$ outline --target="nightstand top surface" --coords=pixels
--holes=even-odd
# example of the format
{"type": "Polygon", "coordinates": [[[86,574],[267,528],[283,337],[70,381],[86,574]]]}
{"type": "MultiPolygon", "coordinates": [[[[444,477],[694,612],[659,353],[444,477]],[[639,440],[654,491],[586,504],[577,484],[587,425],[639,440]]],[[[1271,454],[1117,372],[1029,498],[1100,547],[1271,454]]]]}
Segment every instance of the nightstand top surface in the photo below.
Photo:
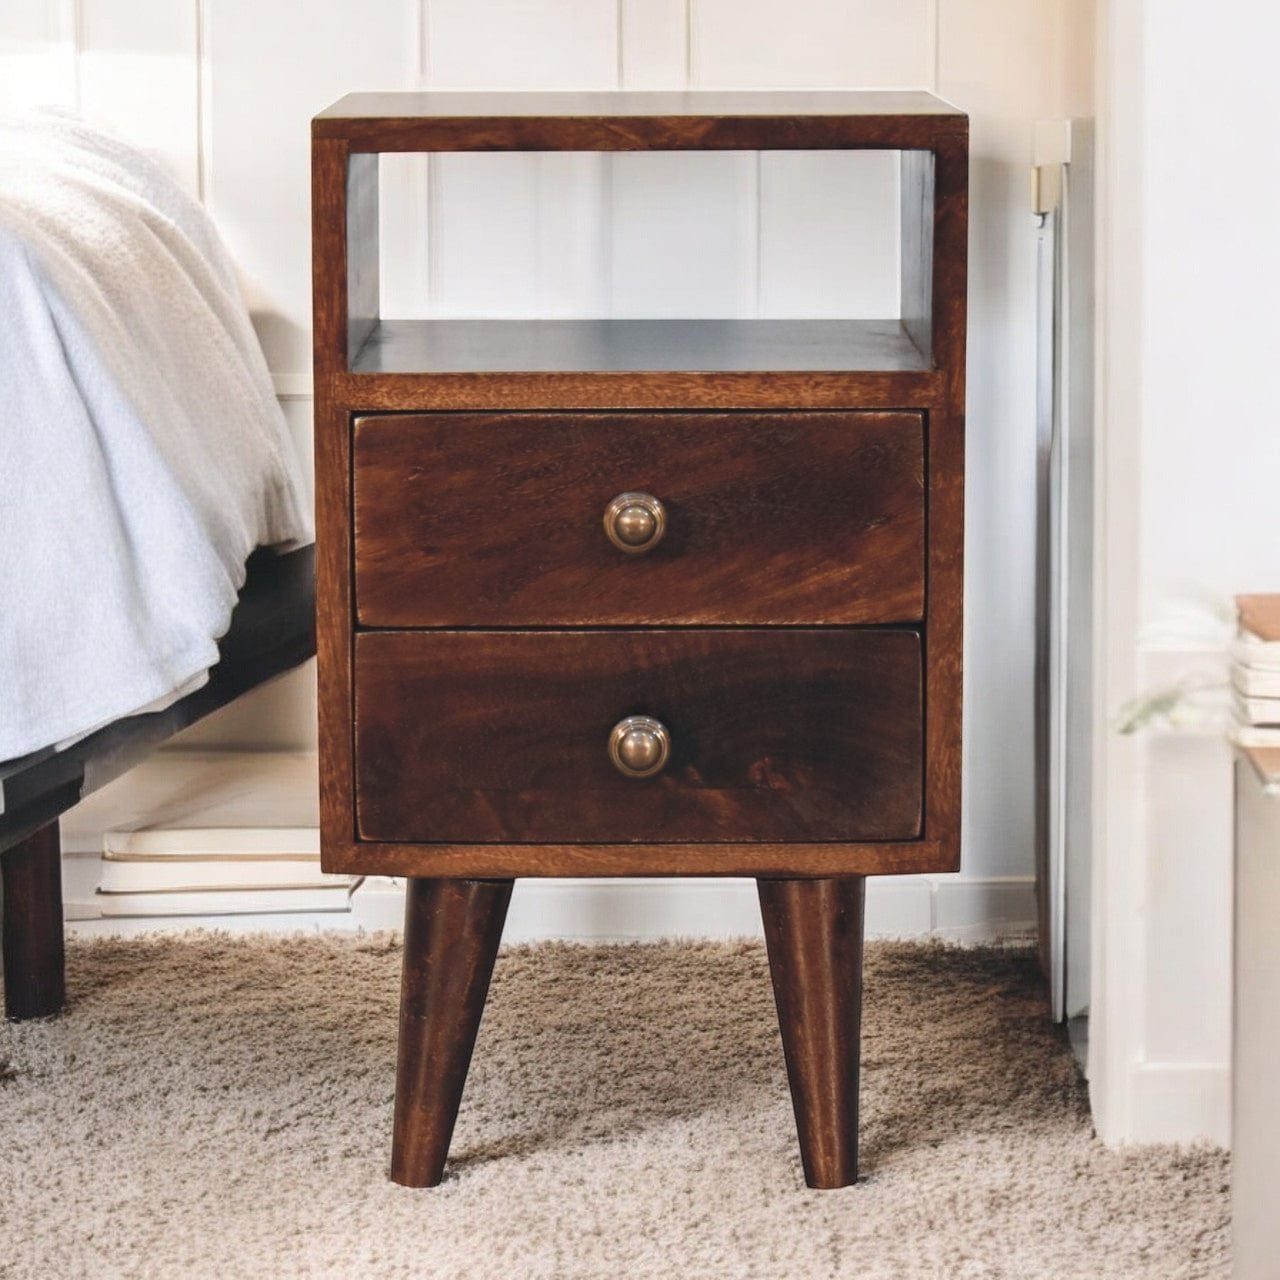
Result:
{"type": "Polygon", "coordinates": [[[534,151],[855,149],[911,150],[966,146],[968,117],[951,105],[924,91],[788,91],[759,91],[478,93],[474,92],[350,94],[314,118],[311,133],[316,143],[345,142],[352,153],[408,151],[534,151]]]}
{"type": "Polygon", "coordinates": [[[785,90],[751,91],[700,90],[691,91],[503,92],[396,92],[348,94],[315,116],[317,122],[458,118],[608,117],[613,118],[655,117],[712,118],[731,116],[934,116],[963,118],[963,111],[927,91],[871,90],[785,90]]]}

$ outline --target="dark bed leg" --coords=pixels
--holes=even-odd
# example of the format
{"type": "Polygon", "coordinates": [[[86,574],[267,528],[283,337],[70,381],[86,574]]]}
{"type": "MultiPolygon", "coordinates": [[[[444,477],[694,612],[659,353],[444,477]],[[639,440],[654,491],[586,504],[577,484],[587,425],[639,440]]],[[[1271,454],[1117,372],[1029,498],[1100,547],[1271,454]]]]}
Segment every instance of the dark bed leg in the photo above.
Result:
{"type": "Polygon", "coordinates": [[[3,903],[0,921],[6,1018],[16,1021],[58,1014],[65,1006],[65,969],[59,823],[56,819],[0,855],[0,872],[3,878],[3,903]]]}

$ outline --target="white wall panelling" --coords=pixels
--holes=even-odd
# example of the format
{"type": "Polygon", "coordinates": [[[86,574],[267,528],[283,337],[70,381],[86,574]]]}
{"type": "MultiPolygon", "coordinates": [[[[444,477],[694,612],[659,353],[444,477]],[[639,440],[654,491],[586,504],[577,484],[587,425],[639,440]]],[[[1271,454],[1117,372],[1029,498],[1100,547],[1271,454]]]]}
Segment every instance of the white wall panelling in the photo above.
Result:
{"type": "MultiPolygon", "coordinates": [[[[310,369],[309,119],[315,112],[355,86],[407,88],[417,84],[419,54],[415,37],[414,6],[407,0],[363,0],[357,11],[339,0],[294,0],[265,4],[257,0],[202,0],[202,93],[207,139],[204,157],[205,199],[241,268],[247,298],[272,370],[296,374],[310,369]]],[[[99,0],[127,6],[132,0],[99,0]]]]}
{"type": "Polygon", "coordinates": [[[616,0],[487,0],[423,0],[426,17],[426,68],[429,87],[442,90],[613,89],[619,84],[621,14],[616,0]]]}
{"type": "Polygon", "coordinates": [[[935,0],[689,0],[690,88],[858,87],[869,88],[932,87],[934,78],[935,0]]]}
{"type": "Polygon", "coordinates": [[[393,153],[379,158],[379,296],[383,313],[389,316],[420,318],[429,314],[429,299],[439,288],[431,282],[430,253],[439,230],[429,226],[430,184],[432,173],[426,158],[409,153],[393,153]]]}
{"type": "MultiPolygon", "coordinates": [[[[973,113],[967,703],[966,878],[1026,878],[1031,869],[1032,231],[1025,190],[1033,120],[1055,115],[1067,39],[1078,56],[1077,0],[364,0],[9,0],[0,10],[0,96],[73,102],[81,78],[86,111],[158,151],[202,194],[235,255],[277,387],[289,398],[304,394],[310,379],[308,117],[353,88],[935,87],[973,113]]],[[[383,164],[384,296],[389,314],[560,314],[651,312],[896,314],[896,261],[881,249],[896,206],[896,168],[887,156],[501,157],[502,167],[468,156],[437,163],[396,157],[383,164]]],[[[312,742],[309,671],[255,694],[193,732],[187,743],[289,748],[312,742]]],[[[305,433],[308,402],[287,398],[291,424],[305,433]]]]}
{"type": "Polygon", "coordinates": [[[75,0],[78,13],[78,107],[83,114],[156,153],[193,193],[199,182],[198,6],[194,3],[173,4],[172,0],[75,0]]]}
{"type": "MultiPolygon", "coordinates": [[[[430,158],[428,238],[429,268],[425,296],[409,300],[407,310],[387,314],[510,317],[600,315],[606,310],[609,271],[604,252],[604,232],[608,216],[607,160],[602,156],[583,154],[449,154],[430,158]]],[[[384,254],[384,276],[390,264],[384,254]]]]}
{"type": "Polygon", "coordinates": [[[624,316],[752,316],[757,310],[758,217],[758,162],[753,152],[672,152],[619,154],[611,159],[610,239],[612,250],[611,313],[624,316]]]}
{"type": "Polygon", "coordinates": [[[774,152],[761,153],[759,160],[760,202],[759,225],[759,314],[772,317],[894,317],[900,314],[899,154],[894,152],[774,152]]]}
{"type": "Polygon", "coordinates": [[[688,44],[689,0],[620,0],[618,9],[619,21],[619,85],[626,89],[683,89],[688,82],[688,44]]]}
{"type": "MultiPolygon", "coordinates": [[[[518,156],[453,155],[431,159],[427,211],[429,269],[417,295],[406,298],[394,288],[387,314],[515,317],[599,314],[606,279],[599,254],[604,196],[600,157],[536,155],[518,156]]],[[[469,0],[423,0],[425,51],[423,83],[437,90],[610,89],[619,84],[621,17],[616,0],[534,0],[478,5],[469,0]]],[[[401,170],[419,174],[428,163],[420,158],[401,163],[401,170]]],[[[411,199],[422,188],[421,176],[408,179],[411,199]]],[[[384,200],[395,195],[383,184],[384,200]]],[[[384,254],[384,280],[390,267],[384,254]]]]}
{"type": "Polygon", "coordinates": [[[534,155],[458,154],[430,158],[429,258],[430,262],[428,313],[438,309],[453,315],[525,316],[538,313],[539,284],[538,226],[543,212],[538,203],[539,171],[547,157],[534,155]]]}
{"type": "Polygon", "coordinates": [[[77,0],[5,0],[0,17],[0,111],[22,110],[36,102],[74,108],[77,100],[77,0]]]}
{"type": "Polygon", "coordinates": [[[897,152],[658,152],[615,154],[461,154],[383,157],[380,180],[381,274],[384,314],[406,317],[789,316],[889,317],[898,315],[899,224],[897,152]]]}

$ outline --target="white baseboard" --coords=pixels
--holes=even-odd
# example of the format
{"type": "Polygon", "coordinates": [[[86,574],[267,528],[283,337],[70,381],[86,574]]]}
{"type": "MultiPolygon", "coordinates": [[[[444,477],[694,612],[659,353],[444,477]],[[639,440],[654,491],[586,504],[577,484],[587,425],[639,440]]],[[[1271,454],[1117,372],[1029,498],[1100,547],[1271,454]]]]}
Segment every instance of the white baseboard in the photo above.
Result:
{"type": "MultiPolygon", "coordinates": [[[[748,879],[663,878],[608,880],[526,880],[517,882],[504,936],[510,942],[555,938],[578,941],[655,940],[666,937],[722,938],[762,936],[755,882],[748,879]]],[[[1035,926],[1034,884],[1030,879],[969,881],[958,878],[914,876],[871,878],[867,892],[867,932],[872,937],[913,938],[934,937],[975,943],[1031,936],[1035,926]]]]}
{"type": "MultiPolygon", "coordinates": [[[[508,943],[554,940],[587,942],[648,941],[674,937],[716,939],[762,936],[755,882],[747,879],[664,878],[587,880],[575,879],[518,880],[503,936],[508,943]]],[[[972,944],[1027,939],[1034,935],[1034,885],[1030,878],[966,879],[962,877],[911,876],[871,878],[867,894],[867,932],[875,938],[935,938],[972,944]]],[[[259,929],[284,932],[315,928],[371,930],[401,927],[403,916],[403,882],[370,877],[353,893],[349,912],[316,915],[189,916],[180,919],[102,920],[94,903],[98,856],[81,852],[64,857],[68,925],[73,934],[96,936],[196,928],[259,929]]]]}
{"type": "Polygon", "coordinates": [[[1131,1080],[1133,1106],[1131,1131],[1124,1140],[1136,1143],[1206,1141],[1228,1148],[1231,1140],[1231,1071],[1228,1063],[1158,1063],[1144,1062],[1135,1067],[1131,1080]]]}
{"type": "MultiPolygon", "coordinates": [[[[511,942],[556,938],[575,941],[654,940],[671,936],[715,939],[762,936],[755,882],[745,879],[669,879],[619,880],[530,880],[517,882],[504,937],[511,942]]],[[[921,876],[872,878],[867,890],[867,929],[869,936],[884,938],[938,938],[975,943],[1031,936],[1035,926],[1034,887],[1030,880],[963,881],[921,876]]]]}

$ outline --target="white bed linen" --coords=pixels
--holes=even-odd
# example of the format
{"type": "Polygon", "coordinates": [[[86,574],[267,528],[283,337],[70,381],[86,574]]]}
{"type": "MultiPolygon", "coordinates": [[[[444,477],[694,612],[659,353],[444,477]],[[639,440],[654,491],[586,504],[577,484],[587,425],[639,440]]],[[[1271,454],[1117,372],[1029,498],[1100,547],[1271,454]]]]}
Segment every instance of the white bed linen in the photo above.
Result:
{"type": "Polygon", "coordinates": [[[69,116],[46,114],[0,123],[0,761],[73,738],[143,708],[162,705],[205,680],[245,576],[245,560],[258,545],[292,549],[314,538],[301,470],[227,254],[204,211],[153,161],[69,116]]]}

